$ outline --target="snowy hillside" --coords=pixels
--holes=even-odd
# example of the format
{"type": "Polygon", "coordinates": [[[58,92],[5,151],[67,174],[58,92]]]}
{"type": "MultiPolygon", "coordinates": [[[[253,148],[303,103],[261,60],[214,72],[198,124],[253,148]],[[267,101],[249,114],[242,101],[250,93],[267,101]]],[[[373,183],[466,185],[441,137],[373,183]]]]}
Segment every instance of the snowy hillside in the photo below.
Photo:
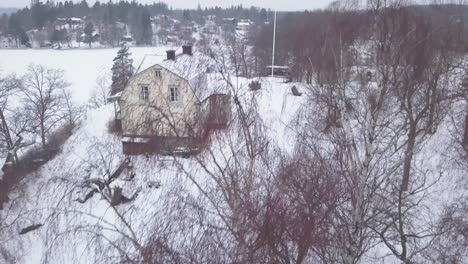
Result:
{"type": "MultiPolygon", "coordinates": [[[[375,117],[377,94],[383,90],[373,81],[362,82],[352,81],[342,91],[339,86],[298,83],[284,83],[284,79],[267,77],[250,79],[225,76],[221,71],[210,75],[209,81],[226,86],[231,97],[232,118],[227,129],[214,132],[209,138],[200,154],[187,158],[158,155],[125,156],[122,152],[121,136],[111,132],[110,125],[114,117],[113,104],[87,111],[55,157],[22,180],[0,212],[0,262],[13,263],[239,263],[248,258],[248,263],[276,263],[271,252],[279,249],[294,252],[285,259],[293,259],[304,239],[315,246],[330,247],[333,254],[327,257],[340,263],[339,257],[344,247],[340,238],[351,230],[365,225],[353,220],[359,212],[357,204],[367,201],[362,210],[371,215],[362,231],[366,250],[359,263],[401,263],[395,254],[400,248],[401,236],[412,241],[407,247],[416,253],[414,258],[423,263],[434,256],[440,257],[437,249],[450,242],[457,251],[460,238],[453,239],[446,224],[464,220],[456,205],[465,199],[466,182],[459,140],[462,124],[453,121],[463,116],[466,105],[462,101],[443,107],[437,129],[415,137],[417,147],[413,151],[410,190],[398,194],[408,138],[401,104],[393,94],[385,94],[379,115],[375,117]],[[355,186],[363,183],[365,190],[359,199],[354,196],[355,186]],[[279,237],[287,241],[287,245],[270,245],[279,237]],[[248,87],[257,80],[261,88],[257,90],[248,87]],[[399,221],[404,223],[403,232],[394,224],[399,221]],[[329,230],[326,237],[320,233],[322,229],[329,230]]],[[[2,62],[3,73],[23,74],[30,63],[40,62],[50,67],[65,69],[66,77],[70,82],[74,100],[80,103],[87,103],[99,75],[108,74],[116,49],[91,50],[0,50],[2,62]]],[[[141,64],[160,63],[164,60],[167,47],[152,48],[132,48],[135,69],[141,64]]],[[[306,263],[314,263],[320,253],[309,253],[306,263]]],[[[458,87],[461,74],[455,74],[455,84],[449,88],[458,87]]]]}
{"type": "MultiPolygon", "coordinates": [[[[268,145],[267,157],[258,157],[254,166],[256,178],[244,186],[255,185],[259,192],[265,192],[262,182],[276,173],[280,162],[265,163],[264,159],[276,160],[278,151],[286,156],[294,156],[297,150],[296,142],[303,132],[299,128],[308,122],[300,118],[311,113],[317,116],[324,115],[324,110],[310,104],[311,86],[298,83],[283,83],[282,79],[267,78],[251,79],[238,78],[230,81],[235,84],[232,91],[243,107],[244,115],[240,114],[237,104],[232,104],[233,118],[230,128],[212,134],[209,147],[199,155],[190,159],[162,156],[140,156],[127,158],[122,153],[121,137],[109,132],[109,122],[113,119],[114,110],[112,105],[88,111],[79,126],[65,143],[59,155],[21,182],[21,188],[9,195],[10,201],[1,213],[1,220],[8,224],[0,232],[5,243],[0,254],[0,259],[13,263],[116,263],[132,259],[138,259],[158,241],[165,241],[164,247],[177,248],[180,262],[188,261],[197,247],[210,248],[219,256],[219,263],[228,261],[216,240],[221,239],[225,244],[234,243],[235,239],[226,229],[226,217],[231,217],[221,212],[219,208],[231,207],[230,200],[217,200],[220,184],[216,175],[226,170],[248,170],[247,161],[232,161],[239,154],[245,158],[248,154],[245,136],[241,130],[243,117],[255,127],[252,131],[262,131],[256,143],[268,145]],[[111,207],[111,190],[102,187],[99,192],[95,192],[99,182],[110,180],[108,187],[113,189],[120,188],[127,202],[111,207]],[[249,85],[252,80],[259,80],[263,88],[257,91],[250,91],[249,85]],[[290,89],[295,85],[303,95],[295,97],[290,89]],[[224,236],[215,238],[211,228],[219,229],[224,236]],[[36,226],[36,230],[21,234],[25,228],[36,226]],[[113,173],[123,168],[115,178],[113,173]]],[[[447,120],[445,126],[427,142],[415,158],[415,164],[428,175],[429,188],[423,192],[427,196],[417,221],[424,227],[444,213],[443,208],[461,196],[461,190],[457,183],[463,172],[458,172],[450,159],[450,147],[453,143],[450,136],[451,123],[447,120]],[[440,145],[449,146],[441,150],[440,145]]],[[[22,59],[3,67],[6,72],[22,72],[29,63],[28,57],[41,58],[56,55],[47,65],[54,67],[64,67],[71,78],[75,99],[79,102],[86,102],[95,80],[101,73],[109,70],[108,61],[114,54],[115,50],[71,51],[32,51],[23,54],[9,51],[8,56],[18,56],[22,59]],[[83,66],[77,67],[72,61],[80,61],[83,66]],[[88,52],[97,56],[89,56],[88,52]]],[[[375,258],[384,259],[386,263],[399,263],[392,257],[386,256],[389,251],[379,244],[363,257],[365,263],[372,263],[375,258]]],[[[163,54],[164,48],[152,49],[132,49],[137,66],[139,59],[152,52],[163,54]]],[[[201,261],[207,261],[211,256],[204,253],[196,257],[201,261]]]]}
{"type": "Polygon", "coordinates": [[[56,1],[34,0],[29,7],[0,16],[0,235],[0,264],[122,263],[127,264],[457,264],[468,263],[468,35],[466,3],[436,3],[416,5],[411,1],[330,1],[326,10],[276,11],[269,2],[282,2],[282,10],[289,10],[287,1],[263,1],[264,7],[245,6],[234,3],[227,8],[199,4],[196,9],[174,9],[164,2],[140,0],[99,1],[56,1]]]}
{"type": "MultiPolygon", "coordinates": [[[[181,250],[190,248],[189,241],[179,240],[189,232],[196,236],[202,234],[205,219],[197,217],[198,213],[208,214],[208,219],[217,218],[216,214],[209,212],[216,209],[208,198],[200,191],[213,188],[213,181],[201,164],[211,167],[209,155],[230,155],[229,150],[224,149],[222,142],[228,138],[235,139],[236,131],[235,126],[213,135],[211,148],[197,158],[186,159],[158,156],[142,156],[130,158],[131,167],[127,167],[111,186],[121,186],[124,196],[135,198],[129,204],[118,205],[118,211],[114,210],[102,196],[97,194],[82,204],[78,201],[85,198],[92,186],[86,184],[95,179],[105,179],[126,160],[122,153],[120,137],[109,133],[107,124],[113,119],[113,107],[109,105],[99,109],[89,111],[80,126],[67,141],[59,155],[21,183],[24,187],[10,196],[11,202],[6,206],[8,215],[3,215],[11,226],[1,231],[3,240],[11,241],[3,248],[4,259],[16,263],[94,263],[98,262],[117,263],[121,257],[116,247],[109,247],[107,242],[111,241],[125,247],[125,251],[137,254],[138,247],[133,247],[124,240],[150,241],[155,234],[162,236],[174,243],[178,243],[181,250]],[[18,234],[23,228],[38,224],[44,224],[38,230],[22,235],[18,234]],[[173,209],[182,205],[186,207],[182,211],[173,209]],[[205,156],[208,163],[201,162],[205,156]],[[205,207],[202,212],[198,206],[205,207]]],[[[304,102],[304,97],[293,96],[290,89],[293,84],[283,84],[281,79],[262,79],[263,90],[253,92],[248,90],[249,80],[239,78],[239,99],[246,103],[255,98],[264,127],[268,131],[272,141],[287,149],[292,150],[293,134],[288,128],[289,123],[304,102]]],[[[89,82],[87,80],[79,84],[84,86],[89,82]]]]}

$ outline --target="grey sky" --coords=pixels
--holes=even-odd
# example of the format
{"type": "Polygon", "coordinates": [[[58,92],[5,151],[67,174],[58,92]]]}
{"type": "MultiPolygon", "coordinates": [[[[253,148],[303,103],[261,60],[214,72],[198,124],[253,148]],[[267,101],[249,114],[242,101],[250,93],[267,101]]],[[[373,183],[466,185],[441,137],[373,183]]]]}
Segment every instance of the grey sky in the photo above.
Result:
{"type": "MultiPolygon", "coordinates": [[[[202,7],[217,6],[227,7],[227,6],[243,4],[245,6],[255,6],[269,8],[284,11],[308,10],[326,7],[333,0],[164,0],[167,4],[175,8],[196,8],[199,3],[202,7]]],[[[23,7],[29,4],[31,0],[0,0],[0,7],[23,7]]],[[[138,0],[139,2],[146,3],[158,2],[160,0],[138,0]]],[[[93,4],[96,0],[87,0],[88,4],[93,4]]],[[[107,2],[107,0],[99,0],[102,2],[107,2]]],[[[75,0],[75,2],[79,2],[81,0],[75,0]]]]}

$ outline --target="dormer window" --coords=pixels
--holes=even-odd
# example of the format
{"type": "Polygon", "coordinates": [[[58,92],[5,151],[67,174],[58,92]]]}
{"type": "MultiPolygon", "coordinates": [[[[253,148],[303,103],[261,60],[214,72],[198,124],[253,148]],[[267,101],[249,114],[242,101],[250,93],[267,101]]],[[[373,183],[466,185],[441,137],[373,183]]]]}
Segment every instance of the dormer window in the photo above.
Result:
{"type": "Polygon", "coordinates": [[[178,87],[170,87],[170,93],[169,98],[171,102],[178,102],[180,100],[180,96],[179,89],[178,87]]]}
{"type": "Polygon", "coordinates": [[[140,95],[140,99],[143,100],[147,100],[145,101],[149,100],[149,87],[147,86],[141,86],[140,95]]]}
{"type": "Polygon", "coordinates": [[[155,69],[155,74],[156,78],[161,78],[162,74],[161,76],[161,69],[155,69]]]}

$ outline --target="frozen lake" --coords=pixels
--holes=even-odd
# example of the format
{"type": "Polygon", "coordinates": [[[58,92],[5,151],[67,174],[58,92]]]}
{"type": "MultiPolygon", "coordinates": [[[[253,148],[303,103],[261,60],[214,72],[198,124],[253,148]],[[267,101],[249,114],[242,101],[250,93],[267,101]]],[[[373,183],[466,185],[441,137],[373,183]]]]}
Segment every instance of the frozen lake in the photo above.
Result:
{"type": "MultiPolygon", "coordinates": [[[[2,75],[11,73],[15,73],[19,76],[24,74],[30,64],[41,64],[51,68],[61,69],[64,70],[67,81],[71,83],[71,87],[75,100],[79,103],[83,103],[87,102],[96,83],[96,79],[100,76],[108,74],[110,78],[110,70],[112,66],[112,59],[117,55],[118,48],[110,48],[108,49],[76,49],[70,50],[28,49],[0,49],[0,68],[2,75]]],[[[134,47],[130,48],[135,67],[138,67],[145,55],[160,55],[161,61],[165,59],[166,51],[169,47],[160,46],[158,47],[134,47]]]]}

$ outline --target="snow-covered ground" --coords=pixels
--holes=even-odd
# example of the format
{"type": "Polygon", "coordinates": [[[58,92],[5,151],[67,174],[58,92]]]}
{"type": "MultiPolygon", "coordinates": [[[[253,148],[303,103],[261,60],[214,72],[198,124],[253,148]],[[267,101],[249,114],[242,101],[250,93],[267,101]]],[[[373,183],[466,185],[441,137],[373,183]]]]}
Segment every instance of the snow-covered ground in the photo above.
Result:
{"type": "MultiPolygon", "coordinates": [[[[110,208],[108,202],[96,195],[84,204],[77,203],[76,199],[83,199],[89,189],[83,187],[85,181],[103,177],[108,173],[114,171],[125,158],[122,152],[120,138],[108,132],[107,124],[113,117],[113,106],[88,111],[80,126],[65,144],[61,153],[36,173],[21,183],[23,187],[10,196],[11,201],[0,216],[6,217],[7,228],[0,231],[0,241],[4,246],[0,256],[12,256],[14,263],[109,263],[109,256],[113,253],[104,251],[109,248],[97,247],[107,243],[94,241],[97,236],[118,243],[118,237],[136,231],[141,241],[148,240],[148,230],[160,230],[172,238],[182,233],[193,232],[203,227],[203,222],[199,223],[194,208],[188,208],[180,215],[170,207],[182,204],[205,205],[205,211],[210,212],[209,202],[200,192],[199,186],[208,186],[209,177],[194,159],[176,159],[164,157],[132,157],[133,171],[126,171],[112,186],[120,186],[127,197],[139,193],[131,204],[123,205],[119,208],[126,213],[125,218],[130,222],[133,230],[129,230],[119,219],[117,213],[110,208]],[[45,224],[39,230],[23,235],[17,234],[22,228],[39,223],[45,224]],[[186,177],[187,170],[193,178],[186,177]],[[129,181],[133,173],[136,177],[129,181]],[[156,189],[155,184],[161,184],[156,189]]],[[[0,66],[4,73],[24,74],[30,63],[40,63],[50,67],[64,69],[77,102],[85,103],[89,98],[98,77],[109,72],[117,49],[84,50],[0,50],[0,66]]],[[[281,79],[261,78],[262,89],[254,92],[248,89],[249,80],[241,78],[236,81],[239,99],[247,101],[254,97],[259,116],[270,140],[282,149],[293,152],[295,132],[291,122],[306,101],[307,90],[299,84],[284,84],[281,79]],[[301,97],[293,96],[290,89],[294,85],[305,94],[301,97]]],[[[432,175],[442,175],[442,179],[433,189],[434,193],[427,202],[429,218],[441,213],[442,206],[459,196],[456,183],[459,176],[448,161],[447,148],[439,148],[450,144],[449,132],[442,128],[426,145],[424,149],[415,160],[419,168],[424,168],[432,175]]],[[[157,54],[164,61],[167,47],[131,48],[134,64],[137,69],[146,54],[157,54]]],[[[374,253],[379,257],[389,252],[377,247],[374,253]]],[[[223,136],[213,139],[212,146],[218,146],[217,141],[223,140],[223,136]]],[[[387,257],[385,263],[397,263],[394,257],[387,257]]],[[[223,152],[213,147],[212,151],[223,152]]],[[[221,133],[235,133],[230,130],[221,133]]]]}
{"type": "MultiPolygon", "coordinates": [[[[99,260],[103,263],[115,263],[119,260],[108,262],[113,254],[111,250],[100,252],[98,246],[107,243],[92,242],[98,237],[116,242],[122,233],[127,234],[132,232],[121,222],[117,214],[100,195],[96,195],[82,205],[75,200],[85,198],[89,190],[83,186],[87,180],[105,178],[107,173],[114,171],[126,157],[122,153],[120,137],[109,133],[108,124],[113,117],[113,107],[108,105],[102,108],[88,111],[80,126],[66,142],[61,153],[21,183],[22,187],[10,195],[11,202],[7,204],[0,218],[8,227],[1,232],[3,246],[2,253],[15,263],[95,263],[99,260]],[[19,236],[20,229],[37,224],[45,225],[35,231],[19,236]]],[[[199,186],[207,185],[208,177],[198,162],[192,159],[177,159],[157,156],[149,157],[140,156],[130,158],[134,169],[125,171],[111,186],[121,186],[126,197],[139,193],[133,202],[118,208],[127,213],[124,218],[131,222],[132,230],[139,234],[141,241],[145,241],[151,233],[147,232],[148,228],[158,229],[162,223],[174,223],[173,226],[164,226],[164,232],[169,232],[169,236],[185,235],[188,231],[180,227],[181,223],[186,223],[192,233],[204,225],[192,219],[194,212],[188,209],[182,216],[170,207],[179,205],[180,199],[199,204],[209,204],[199,191],[199,186]],[[184,172],[190,171],[193,178],[188,178],[184,172]],[[129,181],[133,173],[136,177],[129,181]]],[[[109,71],[117,49],[96,50],[0,50],[0,55],[3,73],[23,74],[30,63],[40,63],[46,66],[65,70],[76,100],[83,103],[87,101],[94,86],[97,77],[109,71]]],[[[236,81],[239,99],[247,101],[255,97],[259,112],[269,136],[281,147],[292,151],[293,134],[288,129],[288,125],[304,101],[305,96],[299,97],[293,96],[291,92],[292,84],[284,84],[282,79],[262,78],[262,90],[253,92],[248,89],[249,80],[240,78],[236,81]]],[[[156,48],[131,48],[136,69],[146,54],[159,54],[162,61],[165,57],[166,46],[156,48]]],[[[236,131],[225,131],[234,135],[236,131]]],[[[220,139],[214,138],[213,145],[220,139]]],[[[221,149],[213,151],[225,151],[221,149]]]]}

